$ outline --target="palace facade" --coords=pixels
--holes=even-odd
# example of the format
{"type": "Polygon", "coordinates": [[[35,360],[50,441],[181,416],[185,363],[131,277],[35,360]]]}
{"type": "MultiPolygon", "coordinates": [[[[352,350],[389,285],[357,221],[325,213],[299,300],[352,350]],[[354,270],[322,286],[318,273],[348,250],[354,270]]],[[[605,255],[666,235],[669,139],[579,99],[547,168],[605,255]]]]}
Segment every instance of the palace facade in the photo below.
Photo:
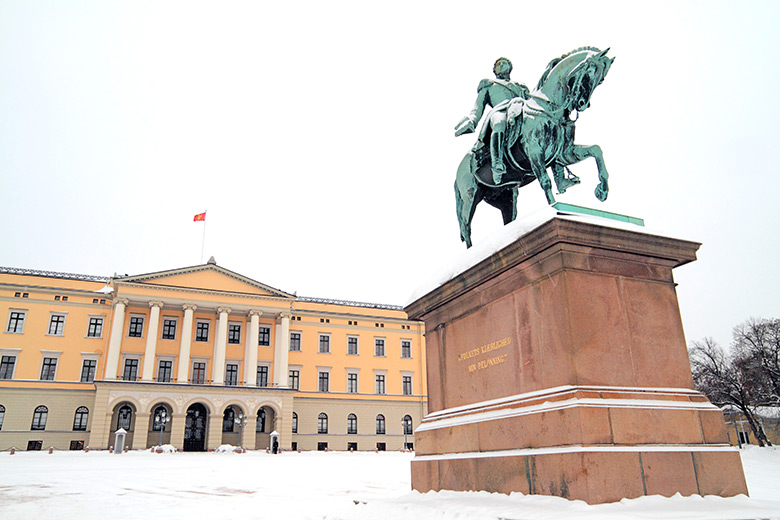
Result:
{"type": "Polygon", "coordinates": [[[0,316],[7,318],[0,339],[0,449],[83,449],[106,449],[114,445],[115,432],[121,428],[127,431],[125,445],[135,450],[166,443],[187,451],[205,451],[227,443],[261,450],[270,447],[274,431],[282,449],[325,450],[395,450],[414,446],[413,429],[427,413],[423,326],[395,306],[301,297],[279,290],[223,268],[211,259],[207,264],[133,276],[100,277],[0,267],[0,316]]]}

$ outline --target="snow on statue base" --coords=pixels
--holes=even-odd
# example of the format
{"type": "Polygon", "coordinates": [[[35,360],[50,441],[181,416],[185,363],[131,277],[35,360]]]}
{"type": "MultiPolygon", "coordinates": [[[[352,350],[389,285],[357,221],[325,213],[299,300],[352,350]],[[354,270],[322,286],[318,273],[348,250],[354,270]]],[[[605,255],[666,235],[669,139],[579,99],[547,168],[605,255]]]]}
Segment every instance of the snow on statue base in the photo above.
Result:
{"type": "Polygon", "coordinates": [[[729,446],[721,411],[694,389],[671,269],[695,260],[699,244],[650,234],[632,226],[590,217],[561,216],[554,213],[547,220],[409,304],[406,309],[411,318],[425,321],[429,412],[415,433],[417,455],[412,464],[412,487],[420,492],[445,489],[546,494],[598,503],[655,494],[670,496],[676,493],[730,496],[747,492],[739,453],[729,446]]]}

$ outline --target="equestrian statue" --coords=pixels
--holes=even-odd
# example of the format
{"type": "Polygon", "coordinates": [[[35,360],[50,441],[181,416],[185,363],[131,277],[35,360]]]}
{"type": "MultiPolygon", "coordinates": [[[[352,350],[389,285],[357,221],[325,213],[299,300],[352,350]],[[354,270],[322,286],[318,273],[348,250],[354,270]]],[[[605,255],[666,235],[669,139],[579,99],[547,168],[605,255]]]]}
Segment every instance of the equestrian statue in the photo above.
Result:
{"type": "Polygon", "coordinates": [[[486,106],[492,107],[482,126],[476,143],[459,164],[455,185],[456,202],[461,240],[471,247],[471,223],[477,204],[484,200],[501,211],[505,225],[516,218],[517,189],[538,179],[549,204],[555,204],[551,182],[546,170],[551,168],[559,195],[580,181],[567,167],[590,157],[596,159],[599,181],[594,193],[600,201],[606,200],[608,193],[608,175],[600,147],[574,144],[575,122],[580,112],[588,108],[593,91],[604,79],[614,59],[607,56],[608,49],[603,51],[593,47],[583,47],[551,60],[533,92],[520,83],[510,81],[512,65],[508,59],[499,57],[494,66],[496,80],[482,79],[478,88],[478,97],[473,110],[456,127],[455,136],[474,132],[486,106]]]}

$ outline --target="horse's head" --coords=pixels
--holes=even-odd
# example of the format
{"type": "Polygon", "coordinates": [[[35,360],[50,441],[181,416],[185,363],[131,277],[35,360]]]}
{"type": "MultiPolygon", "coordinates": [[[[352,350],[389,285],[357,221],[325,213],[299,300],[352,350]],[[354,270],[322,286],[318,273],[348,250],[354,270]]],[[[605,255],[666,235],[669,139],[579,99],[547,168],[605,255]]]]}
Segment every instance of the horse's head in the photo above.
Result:
{"type": "Polygon", "coordinates": [[[560,107],[568,111],[582,111],[589,107],[592,94],[595,89],[604,79],[614,59],[605,56],[609,49],[602,51],[593,47],[584,47],[573,51],[551,61],[539,81],[537,88],[546,94],[547,98],[560,107]]]}
{"type": "Polygon", "coordinates": [[[580,112],[586,109],[590,106],[590,99],[596,87],[602,83],[614,59],[606,56],[609,48],[588,57],[579,64],[572,72],[567,82],[569,92],[568,99],[568,109],[580,112]]]}

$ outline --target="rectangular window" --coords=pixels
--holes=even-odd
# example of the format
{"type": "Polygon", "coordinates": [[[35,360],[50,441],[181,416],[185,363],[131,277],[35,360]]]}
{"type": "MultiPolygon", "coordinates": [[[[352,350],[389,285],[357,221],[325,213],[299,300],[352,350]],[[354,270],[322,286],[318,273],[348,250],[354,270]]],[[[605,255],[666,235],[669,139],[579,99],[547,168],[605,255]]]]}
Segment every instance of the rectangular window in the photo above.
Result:
{"type": "Polygon", "coordinates": [[[50,321],[48,335],[56,335],[60,336],[63,335],[64,331],[65,315],[60,315],[54,314],[50,316],[50,321]]]}
{"type": "Polygon", "coordinates": [[[225,384],[229,386],[236,386],[238,383],[238,364],[227,364],[226,369],[225,384]]]}
{"type": "Polygon", "coordinates": [[[128,334],[129,337],[142,337],[143,331],[144,318],[140,316],[131,316],[128,334]]]}
{"type": "Polygon", "coordinates": [[[386,443],[384,442],[377,442],[376,445],[376,450],[379,451],[386,451],[386,443]]]}
{"type": "Polygon", "coordinates": [[[375,356],[380,357],[384,357],[385,355],[385,340],[381,338],[376,338],[375,341],[375,356]]]}
{"type": "Polygon", "coordinates": [[[241,332],[241,324],[228,324],[228,344],[240,344],[241,332]]]}
{"type": "Polygon", "coordinates": [[[157,378],[158,382],[171,382],[172,374],[172,369],[173,361],[169,360],[160,360],[158,368],[158,376],[157,378]]]}
{"type": "Polygon", "coordinates": [[[83,362],[81,376],[80,381],[89,383],[94,381],[96,370],[97,360],[93,359],[85,359],[83,362]]]}
{"type": "Polygon", "coordinates": [[[299,370],[289,370],[288,379],[289,384],[292,389],[299,390],[300,373],[299,370]]]}
{"type": "Polygon", "coordinates": [[[330,336],[322,333],[319,337],[319,353],[330,353],[330,336]]]}
{"type": "Polygon", "coordinates": [[[268,371],[269,367],[264,365],[259,365],[257,368],[257,378],[256,382],[258,387],[268,387],[268,371]]]}
{"type": "Polygon", "coordinates": [[[317,450],[320,451],[328,451],[328,443],[326,442],[318,442],[317,445],[317,450]]]}
{"type": "Polygon", "coordinates": [[[3,355],[0,359],[0,380],[9,380],[13,378],[16,356],[3,355]]]}
{"type": "Polygon", "coordinates": [[[42,441],[40,440],[29,440],[27,446],[27,451],[40,451],[42,448],[42,441]]]}
{"type": "Polygon", "coordinates": [[[297,332],[290,332],[290,351],[294,351],[301,352],[301,333],[297,332]]]}
{"type": "Polygon", "coordinates": [[[378,394],[385,394],[385,375],[377,374],[375,380],[375,393],[378,394]]]}
{"type": "Polygon", "coordinates": [[[125,363],[124,368],[122,379],[125,381],[137,381],[138,375],[138,369],[139,359],[125,359],[125,363]]]}
{"type": "Polygon", "coordinates": [[[205,382],[206,362],[193,362],[192,367],[192,384],[204,384],[205,382]]]}
{"type": "Polygon", "coordinates": [[[176,338],[177,319],[165,318],[163,321],[162,339],[167,340],[175,340],[176,338]]]}
{"type": "Polygon", "coordinates": [[[202,342],[209,342],[209,322],[197,322],[196,329],[196,336],[195,341],[202,342]]]}
{"type": "Polygon", "coordinates": [[[349,373],[347,381],[347,393],[358,393],[358,373],[349,373]]]}
{"type": "Polygon", "coordinates": [[[350,355],[358,355],[358,337],[351,336],[347,338],[348,342],[348,347],[347,354],[350,355]]]}
{"type": "Polygon", "coordinates": [[[411,358],[411,341],[407,340],[402,340],[401,343],[401,357],[404,358],[411,358]]]}
{"type": "Polygon", "coordinates": [[[259,329],[259,333],[258,344],[261,346],[270,346],[270,327],[264,327],[260,326],[259,329]]]}
{"type": "Polygon", "coordinates": [[[9,319],[7,328],[5,332],[14,333],[22,333],[23,331],[24,323],[26,315],[26,311],[11,311],[9,315],[9,319]]]}
{"type": "Polygon", "coordinates": [[[412,377],[410,376],[402,376],[402,391],[403,395],[412,395],[412,377]]]}
{"type": "Polygon", "coordinates": [[[319,373],[319,377],[318,390],[321,392],[329,392],[329,373],[320,371],[319,373]]]}
{"type": "Polygon", "coordinates": [[[43,360],[40,379],[46,381],[50,381],[55,379],[55,376],[57,364],[57,358],[45,357],[43,360]]]}
{"type": "Polygon", "coordinates": [[[103,318],[101,317],[90,317],[89,322],[87,337],[94,338],[102,338],[103,318]]]}
{"type": "Polygon", "coordinates": [[[73,451],[83,450],[84,448],[84,441],[82,440],[74,440],[70,441],[70,450],[73,451]]]}

